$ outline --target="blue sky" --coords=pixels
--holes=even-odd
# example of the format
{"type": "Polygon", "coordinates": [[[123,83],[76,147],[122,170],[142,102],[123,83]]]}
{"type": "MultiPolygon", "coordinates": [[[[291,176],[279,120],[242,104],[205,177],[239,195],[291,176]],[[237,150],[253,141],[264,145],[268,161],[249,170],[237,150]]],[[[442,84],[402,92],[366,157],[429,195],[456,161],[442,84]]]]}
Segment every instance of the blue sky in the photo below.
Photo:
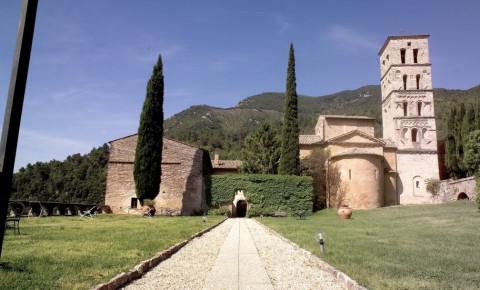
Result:
{"type": "MultiPolygon", "coordinates": [[[[477,69],[480,59],[479,17],[480,1],[262,1],[204,1],[104,0],[100,1],[40,0],[16,164],[16,169],[30,162],[63,159],[70,154],[78,152],[84,153],[110,140],[135,132],[145,93],[145,86],[158,53],[164,57],[165,87],[165,112],[167,117],[197,103],[223,107],[233,106],[244,97],[267,91],[284,91],[289,42],[293,42],[296,48],[298,93],[316,96],[379,82],[378,50],[388,35],[431,33],[430,46],[434,87],[467,89],[480,83],[477,69]]],[[[8,85],[20,5],[19,1],[0,1],[0,109],[3,114],[8,85]]]]}

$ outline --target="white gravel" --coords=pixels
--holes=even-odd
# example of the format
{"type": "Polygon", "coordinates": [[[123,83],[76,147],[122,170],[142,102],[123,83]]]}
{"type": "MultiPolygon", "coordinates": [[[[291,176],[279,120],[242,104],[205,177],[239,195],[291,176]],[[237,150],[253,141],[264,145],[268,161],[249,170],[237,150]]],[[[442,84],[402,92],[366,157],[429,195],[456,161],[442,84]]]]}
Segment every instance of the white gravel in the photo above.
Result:
{"type": "MultiPolygon", "coordinates": [[[[217,260],[220,250],[224,244],[230,231],[235,223],[240,223],[246,226],[251,246],[259,253],[256,254],[258,267],[264,267],[270,281],[275,289],[345,289],[331,273],[327,272],[320,267],[320,259],[303,250],[293,243],[278,236],[256,221],[251,219],[229,219],[211,231],[200,237],[193,240],[178,252],[154,268],[140,279],[128,285],[123,289],[205,289],[207,277],[214,267],[214,265],[223,259],[217,260]]],[[[242,248],[239,242],[229,243],[229,248],[236,256],[239,252],[238,247],[242,248]]],[[[222,265],[228,273],[243,274],[227,265],[222,265]]],[[[250,266],[243,269],[241,264],[239,269],[245,271],[253,266],[252,261],[242,262],[250,266]]],[[[237,283],[227,283],[229,289],[237,289],[237,283]]],[[[233,280],[238,277],[229,277],[221,275],[223,279],[233,280]]]]}
{"type": "Polygon", "coordinates": [[[202,289],[204,286],[204,281],[206,276],[210,271],[213,266],[222,245],[233,224],[233,220],[229,219],[214,229],[198,238],[194,239],[170,258],[161,263],[143,276],[142,278],[126,286],[124,289],[202,289]]]}
{"type": "Polygon", "coordinates": [[[247,219],[246,223],[254,240],[257,249],[263,264],[275,289],[345,289],[332,274],[321,269],[319,263],[319,258],[310,254],[303,250],[293,243],[289,243],[268,230],[262,225],[251,219],[247,219]]]}

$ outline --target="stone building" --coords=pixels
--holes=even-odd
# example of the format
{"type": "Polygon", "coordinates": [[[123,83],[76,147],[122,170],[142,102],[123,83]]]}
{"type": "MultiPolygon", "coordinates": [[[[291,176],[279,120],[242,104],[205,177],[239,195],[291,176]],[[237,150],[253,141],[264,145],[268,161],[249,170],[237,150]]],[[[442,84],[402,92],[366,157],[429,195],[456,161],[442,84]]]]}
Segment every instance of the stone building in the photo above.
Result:
{"type": "Polygon", "coordinates": [[[381,73],[382,107],[383,135],[384,139],[391,140],[397,148],[397,168],[398,172],[397,187],[400,203],[405,204],[431,202],[431,195],[426,190],[426,179],[439,179],[439,169],[437,147],[437,142],[431,70],[428,41],[429,35],[410,35],[408,36],[389,36],[379,52],[381,73]]]}
{"type": "Polygon", "coordinates": [[[314,135],[300,135],[299,139],[300,149],[300,155],[302,159],[311,155],[313,150],[319,150],[329,153],[325,163],[327,180],[326,191],[327,206],[335,206],[341,204],[346,204],[353,208],[372,208],[398,204],[398,199],[396,185],[396,147],[390,142],[374,137],[374,118],[359,116],[351,116],[321,115],[316,123],[314,135]]]}
{"type": "Polygon", "coordinates": [[[215,154],[214,156],[214,160],[212,160],[212,174],[218,175],[225,174],[235,174],[240,173],[242,162],[239,160],[222,160],[219,158],[219,154],[215,154]]]}
{"type": "MultiPolygon", "coordinates": [[[[208,153],[203,150],[184,143],[164,138],[163,143],[161,184],[160,191],[155,200],[155,206],[157,214],[168,215],[190,215],[203,213],[207,209],[205,193],[205,175],[211,172],[211,163],[208,153]]],[[[136,134],[117,139],[109,142],[110,150],[107,173],[105,204],[110,206],[114,213],[140,213],[140,203],[137,199],[133,174],[133,167],[137,138],[136,134]]]]}

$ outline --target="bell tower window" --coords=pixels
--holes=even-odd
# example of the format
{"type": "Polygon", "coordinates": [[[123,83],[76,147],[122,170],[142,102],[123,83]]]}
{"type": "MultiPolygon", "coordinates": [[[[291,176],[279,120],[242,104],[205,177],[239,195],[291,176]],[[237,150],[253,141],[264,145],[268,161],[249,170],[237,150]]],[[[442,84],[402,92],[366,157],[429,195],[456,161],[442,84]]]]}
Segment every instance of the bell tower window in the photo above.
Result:
{"type": "Polygon", "coordinates": [[[414,63],[418,63],[418,49],[413,49],[413,61],[414,63]]]}
{"type": "Polygon", "coordinates": [[[403,104],[403,115],[406,116],[407,116],[407,110],[408,104],[409,103],[405,102],[403,104]]]}
{"type": "Polygon", "coordinates": [[[402,48],[400,51],[401,61],[402,64],[405,64],[405,59],[406,49],[402,48]]]}
{"type": "Polygon", "coordinates": [[[411,131],[411,137],[412,143],[416,143],[417,142],[417,138],[418,130],[415,128],[414,127],[411,131]]]}
{"type": "Polygon", "coordinates": [[[403,89],[406,90],[407,88],[407,75],[403,75],[403,89]]]}
{"type": "Polygon", "coordinates": [[[423,103],[419,101],[417,104],[417,110],[418,116],[421,116],[422,104],[423,103]]]}
{"type": "Polygon", "coordinates": [[[416,77],[416,88],[417,90],[420,89],[420,74],[417,74],[416,77]]]}

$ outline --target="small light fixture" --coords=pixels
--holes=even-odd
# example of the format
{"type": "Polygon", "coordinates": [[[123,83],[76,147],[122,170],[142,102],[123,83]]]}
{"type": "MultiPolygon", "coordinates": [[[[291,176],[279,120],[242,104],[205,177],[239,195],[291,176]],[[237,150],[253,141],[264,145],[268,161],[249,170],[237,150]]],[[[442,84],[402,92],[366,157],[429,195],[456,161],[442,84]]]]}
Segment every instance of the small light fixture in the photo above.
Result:
{"type": "Polygon", "coordinates": [[[319,243],[320,249],[320,251],[323,255],[325,251],[325,240],[324,235],[320,230],[315,236],[316,241],[319,243]]]}

